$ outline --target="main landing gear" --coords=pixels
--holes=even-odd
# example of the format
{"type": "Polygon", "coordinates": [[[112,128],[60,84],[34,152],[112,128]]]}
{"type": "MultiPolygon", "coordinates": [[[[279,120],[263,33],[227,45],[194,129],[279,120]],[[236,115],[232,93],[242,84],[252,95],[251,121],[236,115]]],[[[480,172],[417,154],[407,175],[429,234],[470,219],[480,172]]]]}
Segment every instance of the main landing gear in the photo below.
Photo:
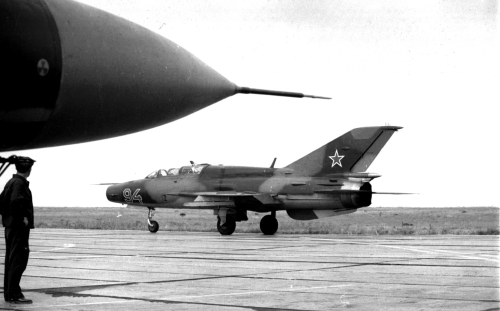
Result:
{"type": "Polygon", "coordinates": [[[236,226],[236,222],[233,216],[228,215],[225,217],[225,221],[223,224],[220,216],[217,217],[217,228],[221,235],[231,235],[235,230],[236,226]]]}
{"type": "Polygon", "coordinates": [[[217,215],[217,229],[221,235],[231,235],[235,230],[237,221],[248,220],[246,214],[246,210],[235,211],[235,210],[222,207],[214,211],[214,214],[217,215]]]}
{"type": "Polygon", "coordinates": [[[155,208],[151,208],[147,207],[149,208],[148,219],[148,228],[151,233],[155,233],[157,232],[159,228],[159,223],[151,219],[154,217],[155,208]]]}
{"type": "MultiPolygon", "coordinates": [[[[246,215],[246,211],[230,211],[221,208],[221,209],[215,211],[217,218],[217,229],[221,235],[231,235],[235,230],[236,226],[236,222],[241,221],[245,221],[249,219],[246,215]]],[[[260,224],[260,229],[264,235],[272,235],[276,233],[278,229],[278,222],[276,218],[276,211],[272,211],[271,215],[267,215],[262,218],[260,224]]]]}
{"type": "Polygon", "coordinates": [[[264,235],[274,235],[276,232],[278,228],[278,222],[276,218],[276,211],[271,211],[271,215],[267,215],[262,218],[260,223],[260,227],[261,231],[264,235]]]}

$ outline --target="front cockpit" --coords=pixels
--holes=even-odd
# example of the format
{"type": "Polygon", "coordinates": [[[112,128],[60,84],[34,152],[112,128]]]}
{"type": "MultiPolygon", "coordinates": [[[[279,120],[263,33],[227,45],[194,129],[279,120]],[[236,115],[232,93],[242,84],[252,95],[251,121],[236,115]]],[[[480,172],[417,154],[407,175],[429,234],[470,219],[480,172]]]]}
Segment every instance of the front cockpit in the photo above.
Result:
{"type": "Polygon", "coordinates": [[[174,176],[192,174],[200,174],[203,169],[208,166],[210,165],[208,164],[193,164],[195,165],[188,166],[184,166],[180,168],[172,168],[168,170],[162,169],[153,172],[145,177],[147,179],[153,179],[165,177],[170,176],[174,176]]]}

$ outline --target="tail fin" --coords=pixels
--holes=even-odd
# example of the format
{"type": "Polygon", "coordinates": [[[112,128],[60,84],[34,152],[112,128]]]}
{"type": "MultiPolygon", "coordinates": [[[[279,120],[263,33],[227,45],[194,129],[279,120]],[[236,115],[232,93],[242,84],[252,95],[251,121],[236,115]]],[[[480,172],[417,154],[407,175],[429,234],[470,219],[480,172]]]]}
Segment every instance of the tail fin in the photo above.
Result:
{"type": "Polygon", "coordinates": [[[383,126],[379,127],[366,127],[354,129],[348,132],[291,164],[286,167],[294,170],[294,174],[301,176],[320,176],[330,174],[352,172],[365,172],[396,130],[403,128],[394,126],[383,126]]]}

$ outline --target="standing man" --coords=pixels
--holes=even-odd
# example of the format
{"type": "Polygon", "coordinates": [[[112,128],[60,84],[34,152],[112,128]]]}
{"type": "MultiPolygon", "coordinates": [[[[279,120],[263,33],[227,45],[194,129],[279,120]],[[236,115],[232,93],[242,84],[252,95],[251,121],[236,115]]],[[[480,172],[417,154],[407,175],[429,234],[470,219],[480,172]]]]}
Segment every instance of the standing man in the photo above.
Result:
{"type": "Polygon", "coordinates": [[[29,253],[29,239],[30,229],[34,228],[34,216],[32,196],[27,179],[30,175],[32,166],[35,161],[27,157],[18,157],[15,164],[17,172],[7,183],[1,196],[2,216],[2,222],[5,229],[6,252],[5,261],[4,286],[4,295],[5,301],[13,303],[26,304],[32,303],[32,300],[25,298],[22,292],[19,283],[28,263],[29,253]]]}

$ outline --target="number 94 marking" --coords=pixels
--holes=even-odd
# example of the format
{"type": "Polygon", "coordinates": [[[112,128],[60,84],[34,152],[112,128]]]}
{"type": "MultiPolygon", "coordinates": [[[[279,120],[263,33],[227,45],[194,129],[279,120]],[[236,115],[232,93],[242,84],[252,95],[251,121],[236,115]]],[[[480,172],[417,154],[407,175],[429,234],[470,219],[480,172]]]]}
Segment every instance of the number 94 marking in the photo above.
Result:
{"type": "Polygon", "coordinates": [[[142,197],[139,193],[141,189],[139,188],[135,190],[133,194],[132,193],[131,189],[127,188],[123,190],[123,195],[126,203],[134,203],[132,202],[136,201],[142,204],[142,197]]]}

